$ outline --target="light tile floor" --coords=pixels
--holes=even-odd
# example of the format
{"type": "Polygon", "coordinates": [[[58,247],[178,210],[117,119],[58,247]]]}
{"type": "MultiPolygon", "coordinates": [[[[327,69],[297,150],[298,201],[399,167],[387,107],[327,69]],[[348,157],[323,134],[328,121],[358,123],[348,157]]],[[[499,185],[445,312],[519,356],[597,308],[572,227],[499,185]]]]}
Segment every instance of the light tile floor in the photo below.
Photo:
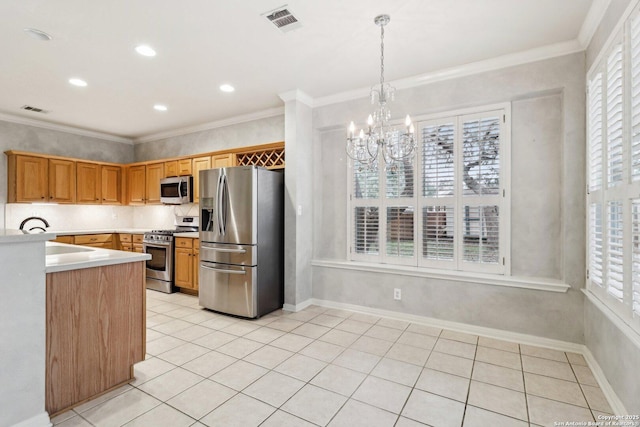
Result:
{"type": "Polygon", "coordinates": [[[225,426],[364,426],[503,427],[552,426],[557,421],[593,421],[612,411],[582,355],[541,348],[348,311],[312,306],[298,313],[275,312],[253,321],[217,314],[200,308],[196,297],[147,291],[147,359],[135,366],[135,381],[55,417],[53,423],[61,427],[84,426],[225,426]]]}

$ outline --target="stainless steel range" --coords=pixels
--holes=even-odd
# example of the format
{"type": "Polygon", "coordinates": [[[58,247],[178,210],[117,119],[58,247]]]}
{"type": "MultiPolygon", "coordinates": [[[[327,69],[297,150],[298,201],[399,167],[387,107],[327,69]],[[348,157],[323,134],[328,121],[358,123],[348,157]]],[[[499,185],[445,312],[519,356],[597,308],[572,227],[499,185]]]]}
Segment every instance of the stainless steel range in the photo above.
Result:
{"type": "Polygon", "coordinates": [[[144,234],[143,243],[143,251],[151,255],[151,259],[146,261],[146,288],[162,292],[169,293],[175,292],[174,281],[174,234],[184,232],[198,232],[198,216],[176,216],[175,224],[177,228],[170,230],[154,230],[144,234]]]}

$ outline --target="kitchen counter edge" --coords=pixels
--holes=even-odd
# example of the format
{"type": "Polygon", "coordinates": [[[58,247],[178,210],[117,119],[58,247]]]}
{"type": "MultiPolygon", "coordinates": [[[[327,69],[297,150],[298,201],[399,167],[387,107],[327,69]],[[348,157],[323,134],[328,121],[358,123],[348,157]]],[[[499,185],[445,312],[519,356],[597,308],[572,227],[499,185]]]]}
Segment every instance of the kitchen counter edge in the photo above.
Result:
{"type": "MultiPolygon", "coordinates": [[[[90,248],[90,250],[46,256],[46,260],[45,273],[50,273],[73,270],[90,268],[134,262],[139,262],[151,259],[151,254],[130,252],[99,248],[90,248]]],[[[53,242],[47,242],[46,246],[76,246],[53,242]]]]}

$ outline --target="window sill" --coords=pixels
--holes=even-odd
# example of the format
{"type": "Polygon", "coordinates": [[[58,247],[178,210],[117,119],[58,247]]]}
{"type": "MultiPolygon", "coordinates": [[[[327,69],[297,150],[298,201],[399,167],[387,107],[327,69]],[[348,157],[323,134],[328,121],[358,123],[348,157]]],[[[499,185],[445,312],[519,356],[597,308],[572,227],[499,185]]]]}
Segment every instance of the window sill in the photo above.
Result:
{"type": "Polygon", "coordinates": [[[482,284],[546,291],[550,292],[565,293],[569,290],[570,286],[559,280],[532,277],[492,275],[488,274],[433,269],[413,267],[348,261],[330,260],[312,260],[312,266],[319,267],[371,272],[408,276],[431,278],[461,282],[467,282],[477,284],[482,284]]]}

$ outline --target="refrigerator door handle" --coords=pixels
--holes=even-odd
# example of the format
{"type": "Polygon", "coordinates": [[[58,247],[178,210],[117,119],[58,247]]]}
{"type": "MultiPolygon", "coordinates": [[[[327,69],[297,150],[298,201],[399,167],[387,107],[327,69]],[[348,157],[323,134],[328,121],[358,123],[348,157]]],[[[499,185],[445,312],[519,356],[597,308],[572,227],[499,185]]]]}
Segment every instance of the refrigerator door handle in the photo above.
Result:
{"type": "Polygon", "coordinates": [[[222,236],[223,234],[221,222],[221,202],[222,186],[222,182],[223,176],[221,173],[218,177],[218,180],[216,190],[216,215],[218,231],[218,234],[222,236]]]}
{"type": "Polygon", "coordinates": [[[209,267],[205,265],[201,264],[200,266],[205,269],[210,270],[217,272],[231,274],[245,275],[246,273],[245,269],[241,270],[232,270],[209,267]]]}
{"type": "Polygon", "coordinates": [[[209,250],[213,250],[218,252],[233,253],[243,254],[247,252],[245,249],[233,249],[223,248],[208,246],[204,244],[201,247],[209,250]]]}
{"type": "Polygon", "coordinates": [[[221,227],[222,231],[221,234],[223,237],[226,233],[227,208],[228,190],[228,181],[226,175],[222,175],[221,203],[221,227]]]}

